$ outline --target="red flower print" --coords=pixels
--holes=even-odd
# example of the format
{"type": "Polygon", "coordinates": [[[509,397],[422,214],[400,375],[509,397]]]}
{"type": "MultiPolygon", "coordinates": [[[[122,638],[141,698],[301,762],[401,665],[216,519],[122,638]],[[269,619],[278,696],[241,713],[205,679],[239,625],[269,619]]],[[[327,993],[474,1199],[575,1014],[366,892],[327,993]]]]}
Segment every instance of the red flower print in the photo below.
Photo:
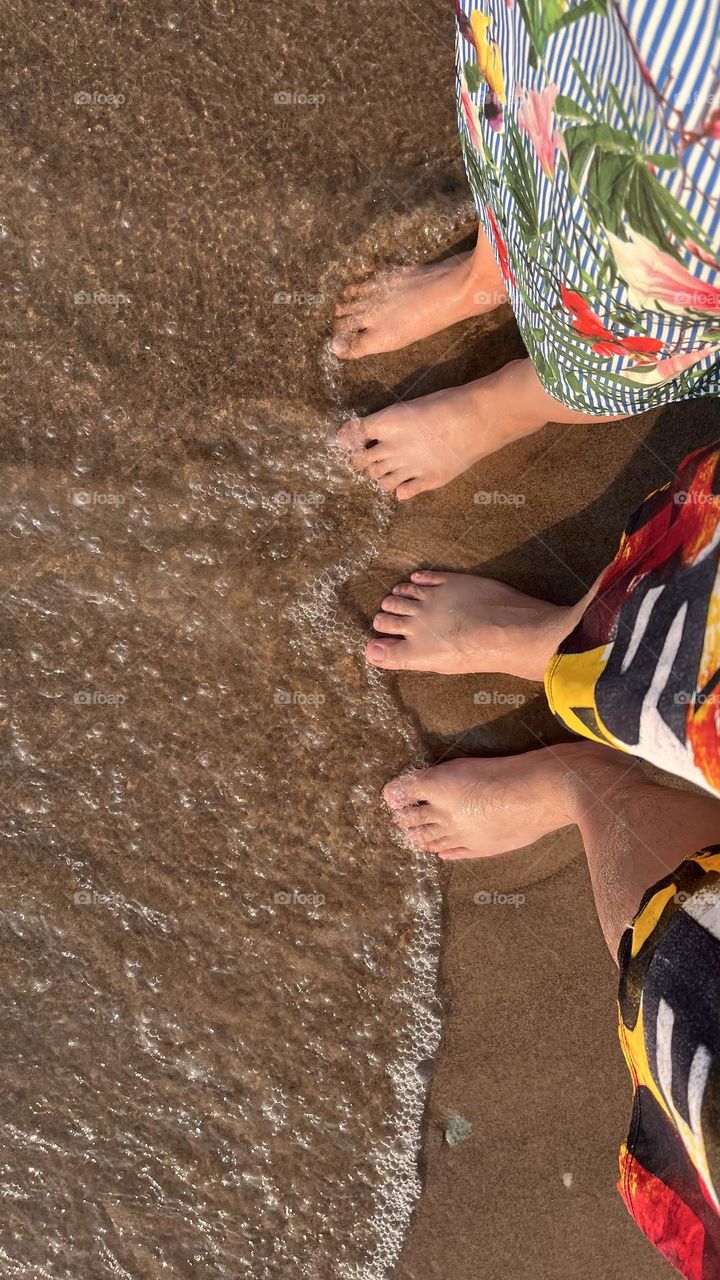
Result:
{"type": "Polygon", "coordinates": [[[507,248],[492,210],[489,206],[486,206],[486,212],[495,244],[501,271],[504,281],[516,287],[516,281],[510,266],[507,248]]]}
{"type": "Polygon", "coordinates": [[[593,339],[592,350],[597,354],[608,357],[617,356],[631,358],[636,364],[653,364],[655,356],[662,350],[663,344],[660,340],[643,335],[618,335],[607,329],[599,318],[592,310],[588,302],[578,293],[563,285],[561,289],[562,306],[573,315],[573,329],[579,336],[593,339]]]}

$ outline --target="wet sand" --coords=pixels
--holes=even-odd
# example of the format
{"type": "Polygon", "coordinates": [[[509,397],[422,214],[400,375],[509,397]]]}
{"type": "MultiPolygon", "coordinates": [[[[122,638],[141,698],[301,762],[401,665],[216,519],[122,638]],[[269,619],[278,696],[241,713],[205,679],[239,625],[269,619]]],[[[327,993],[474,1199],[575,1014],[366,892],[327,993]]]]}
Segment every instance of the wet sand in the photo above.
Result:
{"type": "Polygon", "coordinates": [[[473,223],[454,130],[451,12],[441,0],[406,7],[365,0],[339,15],[314,2],[278,7],[207,0],[188,6],[103,3],[83,12],[55,0],[7,15],[0,141],[7,180],[0,223],[6,306],[0,506],[2,795],[0,901],[3,1166],[0,1271],[9,1277],[356,1277],[503,1276],[660,1275],[667,1271],[626,1220],[612,1182],[630,1094],[614,1037],[613,969],[600,940],[577,843],[566,836],[496,865],[443,871],[441,988],[444,1030],[424,1123],[421,1200],[398,1267],[392,1267],[418,1187],[414,1153],[441,1010],[433,991],[440,909],[433,872],[392,844],[378,796],[383,782],[410,761],[454,751],[518,751],[558,736],[536,688],[508,714],[511,682],[374,677],[360,660],[368,620],[385,589],[416,564],[479,569],[555,599],[575,600],[611,552],[626,510],[712,429],[707,412],[691,407],[595,433],[552,427],[447,488],[399,510],[349,475],[325,441],[350,406],[365,410],[487,371],[522,351],[509,315],[462,328],[407,353],[343,370],[324,355],[336,287],[356,268],[441,254],[469,236],[473,223]],[[523,891],[522,906],[476,904],[478,891],[523,891]],[[522,494],[523,504],[476,504],[477,491],[522,494]],[[455,1147],[442,1137],[453,1115],[473,1126],[455,1147]]]}
{"type": "MultiPolygon", "coordinates": [[[[490,861],[457,865],[440,873],[444,899],[441,993],[445,1015],[442,1044],[430,1093],[423,1147],[426,1184],[397,1272],[398,1280],[491,1276],[566,1278],[581,1275],[655,1277],[674,1274],[634,1228],[615,1190],[618,1150],[629,1121],[630,1084],[615,1035],[615,972],[597,923],[582,846],[575,832],[564,831],[526,850],[490,861]],[[461,1142],[447,1141],[458,1116],[472,1127],[461,1142]]],[[[664,482],[688,450],[715,437],[712,406],[675,407],[628,423],[590,429],[549,426],[537,436],[510,448],[443,490],[398,509],[381,554],[352,588],[369,618],[388,589],[415,566],[446,567],[494,576],[542,597],[565,603],[578,600],[613,554],[625,517],[648,491],[664,482]],[[518,496],[522,501],[475,503],[477,492],[518,496]]],[[[541,687],[501,676],[443,677],[402,673],[396,677],[403,701],[417,716],[433,762],[459,754],[500,754],[534,749],[564,736],[548,711],[541,687]]],[[[513,321],[499,314],[464,333],[452,366],[452,382],[494,369],[499,353],[516,349],[513,321]]],[[[443,385],[446,350],[440,337],[416,356],[392,357],[401,379],[438,361],[423,383],[431,391],[443,385]]]]}

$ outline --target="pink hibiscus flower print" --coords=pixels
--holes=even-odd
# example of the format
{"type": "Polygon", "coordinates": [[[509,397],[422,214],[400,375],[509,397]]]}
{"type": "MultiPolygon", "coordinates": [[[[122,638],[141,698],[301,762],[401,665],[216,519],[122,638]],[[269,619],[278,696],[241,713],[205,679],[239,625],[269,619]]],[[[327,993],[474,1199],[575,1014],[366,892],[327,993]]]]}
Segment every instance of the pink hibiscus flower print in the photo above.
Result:
{"type": "Polygon", "coordinates": [[[627,374],[628,378],[635,382],[653,386],[658,386],[673,380],[686,370],[701,361],[720,352],[720,344],[713,344],[687,352],[677,353],[658,362],[654,368],[637,369],[627,374]]]}
{"type": "Polygon", "coordinates": [[[681,263],[636,231],[628,228],[629,240],[621,240],[609,231],[605,232],[619,274],[627,286],[630,305],[640,310],[656,310],[678,315],[720,316],[720,288],[697,278],[681,263]]]}
{"type": "Polygon", "coordinates": [[[566,155],[565,143],[561,132],[555,128],[553,109],[558,93],[557,85],[547,85],[539,94],[536,90],[525,91],[520,85],[516,89],[520,102],[517,118],[520,130],[527,133],[538,157],[544,173],[549,180],[553,179],[556,151],[566,155]]]}
{"type": "Polygon", "coordinates": [[[483,151],[481,132],[481,122],[478,109],[473,100],[466,81],[463,76],[460,91],[460,98],[463,115],[470,140],[476,151],[483,151]]]}

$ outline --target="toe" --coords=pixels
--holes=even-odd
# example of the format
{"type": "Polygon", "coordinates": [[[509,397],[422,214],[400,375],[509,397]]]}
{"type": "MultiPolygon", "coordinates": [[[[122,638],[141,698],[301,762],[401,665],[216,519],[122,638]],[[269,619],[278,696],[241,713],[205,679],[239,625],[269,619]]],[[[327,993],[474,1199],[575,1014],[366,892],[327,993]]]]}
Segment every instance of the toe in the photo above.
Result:
{"type": "Polygon", "coordinates": [[[411,582],[404,582],[396,585],[393,589],[393,594],[397,596],[405,599],[418,601],[423,599],[423,592],[419,586],[411,582]]]}
{"type": "Polygon", "coordinates": [[[365,653],[367,661],[374,666],[389,670],[399,670],[410,669],[411,665],[407,643],[404,637],[389,637],[381,641],[372,639],[368,644],[365,653]]]}
{"type": "Polygon", "coordinates": [[[359,449],[352,454],[351,460],[352,464],[356,469],[364,471],[371,479],[386,473],[389,467],[384,446],[379,445],[359,449]]]}
{"type": "Polygon", "coordinates": [[[366,305],[365,298],[353,295],[351,298],[341,298],[334,309],[334,314],[339,317],[346,316],[360,316],[365,314],[365,307],[366,305]]]}
{"type": "Polygon", "coordinates": [[[416,477],[405,481],[399,485],[396,492],[396,496],[399,500],[403,501],[411,499],[426,491],[428,487],[426,483],[416,477]]]}
{"type": "Polygon", "coordinates": [[[438,855],[442,860],[446,861],[461,860],[475,856],[465,847],[461,846],[438,850],[438,855]]]}
{"type": "Polygon", "coordinates": [[[373,619],[373,628],[380,633],[388,635],[405,635],[410,622],[410,618],[379,612],[373,619]]]}
{"type": "Polygon", "coordinates": [[[386,466],[386,473],[377,481],[384,492],[389,493],[400,489],[407,478],[407,471],[400,469],[388,470],[386,466]]]}
{"type": "Polygon", "coordinates": [[[418,770],[401,775],[386,785],[383,791],[383,796],[388,806],[392,809],[401,809],[418,802],[424,799],[424,781],[428,770],[418,770]]]}
{"type": "Polygon", "coordinates": [[[443,854],[457,849],[457,836],[447,834],[447,827],[439,825],[432,839],[432,844],[428,846],[432,852],[443,854]]]}
{"type": "Polygon", "coordinates": [[[363,468],[369,479],[376,480],[385,491],[387,491],[386,484],[393,472],[393,464],[385,456],[377,461],[371,463],[363,468]]]}
{"type": "Polygon", "coordinates": [[[355,330],[336,333],[330,344],[331,351],[340,359],[352,360],[361,358],[373,352],[373,340],[371,331],[364,326],[355,330]]]}
{"type": "Polygon", "coordinates": [[[356,303],[351,304],[340,304],[335,311],[335,316],[337,322],[335,326],[334,337],[341,333],[357,331],[364,326],[364,310],[356,303]]]}
{"type": "MultiPolygon", "coordinates": [[[[390,783],[383,793],[387,802],[394,808],[422,804],[426,820],[431,820],[441,826],[444,834],[449,835],[449,818],[447,800],[447,787],[446,766],[440,765],[406,773],[390,783]],[[387,791],[397,786],[399,791],[392,793],[400,797],[394,805],[388,798],[387,791]]],[[[383,640],[384,647],[394,643],[405,644],[404,640],[396,642],[383,640]]]]}
{"type": "Polygon", "coordinates": [[[407,832],[407,839],[415,846],[430,851],[436,851],[436,848],[445,837],[440,826],[431,823],[412,829],[407,832]]]}
{"type": "Polygon", "coordinates": [[[335,443],[340,447],[350,451],[359,451],[363,448],[368,437],[367,429],[364,420],[354,416],[346,421],[335,436],[335,443]]]}
{"type": "Polygon", "coordinates": [[[434,570],[419,570],[411,573],[411,580],[415,583],[432,586],[437,585],[442,585],[446,580],[446,576],[434,570]]]}
{"type": "Polygon", "coordinates": [[[349,284],[341,291],[340,298],[345,301],[355,299],[368,292],[369,286],[369,281],[363,281],[349,284]]]}
{"type": "Polygon", "coordinates": [[[393,820],[398,827],[408,831],[427,825],[433,821],[433,815],[431,807],[426,805],[413,805],[397,810],[394,814],[393,820]]]}
{"type": "Polygon", "coordinates": [[[404,616],[413,616],[417,614],[417,608],[412,599],[403,599],[400,595],[392,594],[383,599],[381,603],[381,608],[384,612],[404,616]]]}

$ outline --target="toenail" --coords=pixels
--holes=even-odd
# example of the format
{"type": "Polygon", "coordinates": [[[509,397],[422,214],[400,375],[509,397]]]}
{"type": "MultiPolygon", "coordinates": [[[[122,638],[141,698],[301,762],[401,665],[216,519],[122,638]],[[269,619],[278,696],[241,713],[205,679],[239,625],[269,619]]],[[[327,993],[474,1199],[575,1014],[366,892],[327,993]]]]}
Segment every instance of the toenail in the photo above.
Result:
{"type": "Polygon", "coordinates": [[[368,646],[367,653],[369,658],[376,661],[382,661],[385,653],[384,644],[373,640],[368,646]]]}
{"type": "Polygon", "coordinates": [[[339,355],[348,349],[348,344],[346,340],[340,337],[334,337],[330,344],[330,349],[334,354],[339,355]]]}
{"type": "Polygon", "coordinates": [[[384,788],[383,795],[386,802],[389,805],[400,803],[405,797],[405,791],[402,783],[391,783],[384,788]]]}

